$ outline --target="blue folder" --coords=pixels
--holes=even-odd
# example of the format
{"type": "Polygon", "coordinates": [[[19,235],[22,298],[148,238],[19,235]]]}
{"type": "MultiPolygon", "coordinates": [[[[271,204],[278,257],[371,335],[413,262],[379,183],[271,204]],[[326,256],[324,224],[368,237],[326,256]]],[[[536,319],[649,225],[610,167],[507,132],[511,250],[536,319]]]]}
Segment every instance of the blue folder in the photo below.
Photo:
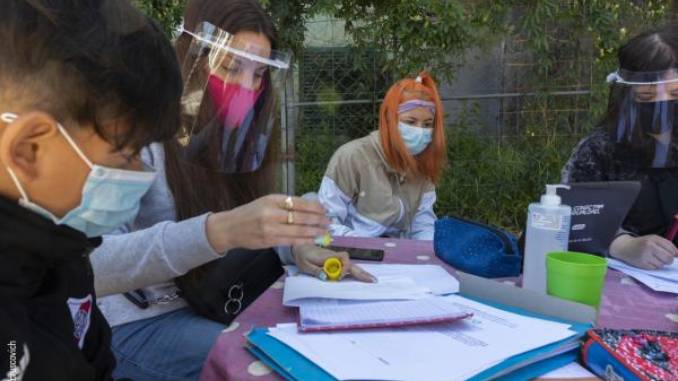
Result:
{"type": "MultiPolygon", "coordinates": [[[[563,323],[571,325],[571,329],[576,332],[572,337],[514,356],[473,376],[469,381],[477,381],[495,378],[508,381],[529,380],[571,363],[578,358],[580,340],[592,326],[588,324],[565,321],[530,312],[523,309],[466,296],[466,297],[500,309],[524,315],[563,323]],[[533,360],[540,357],[544,359],[533,360]]],[[[249,346],[247,350],[287,380],[294,381],[307,380],[328,381],[336,379],[321,368],[285,344],[268,335],[266,328],[255,328],[248,336],[249,346]]]]}

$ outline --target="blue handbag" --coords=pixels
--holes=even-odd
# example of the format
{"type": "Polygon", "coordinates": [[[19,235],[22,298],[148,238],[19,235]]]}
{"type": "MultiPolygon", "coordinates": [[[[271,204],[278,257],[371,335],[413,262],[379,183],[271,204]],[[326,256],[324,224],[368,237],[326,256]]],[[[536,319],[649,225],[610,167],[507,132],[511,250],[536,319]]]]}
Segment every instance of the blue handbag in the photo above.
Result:
{"type": "Polygon", "coordinates": [[[445,217],[435,221],[434,242],[434,249],[436,256],[458,270],[475,275],[489,278],[500,277],[511,277],[520,275],[522,266],[522,255],[518,247],[517,240],[515,236],[501,229],[476,222],[453,217],[445,217]]]}

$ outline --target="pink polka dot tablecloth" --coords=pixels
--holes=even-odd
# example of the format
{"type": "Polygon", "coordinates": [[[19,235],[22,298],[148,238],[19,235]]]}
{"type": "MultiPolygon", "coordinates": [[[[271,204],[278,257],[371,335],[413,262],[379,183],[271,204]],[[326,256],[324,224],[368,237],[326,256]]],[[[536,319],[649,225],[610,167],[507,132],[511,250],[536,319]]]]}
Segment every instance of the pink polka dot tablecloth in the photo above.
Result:
{"type": "MultiPolygon", "coordinates": [[[[282,380],[276,374],[250,354],[245,348],[247,344],[245,335],[254,327],[269,327],[280,323],[296,321],[295,309],[282,306],[283,277],[276,282],[229,326],[225,328],[213,347],[204,365],[201,381],[238,381],[242,380],[259,381],[282,380]]],[[[607,277],[598,323],[598,327],[650,329],[678,332],[678,295],[653,292],[635,281],[616,271],[610,270],[607,277]]],[[[445,265],[434,255],[431,242],[394,239],[372,238],[346,238],[335,239],[335,245],[362,248],[382,249],[386,252],[384,262],[411,264],[419,263],[442,264],[449,272],[454,271],[449,266],[445,265]]]]}

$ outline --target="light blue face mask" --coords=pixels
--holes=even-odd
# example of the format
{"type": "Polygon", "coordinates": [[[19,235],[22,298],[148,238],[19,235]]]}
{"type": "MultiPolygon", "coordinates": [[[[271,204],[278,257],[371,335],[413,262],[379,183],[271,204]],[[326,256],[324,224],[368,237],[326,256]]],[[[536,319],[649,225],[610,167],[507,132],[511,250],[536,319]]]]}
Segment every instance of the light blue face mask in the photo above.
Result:
{"type": "Polygon", "coordinates": [[[414,126],[401,122],[399,122],[398,128],[404,143],[410,153],[416,156],[425,150],[432,140],[432,129],[428,128],[422,128],[414,126]]]}
{"type": "MultiPolygon", "coordinates": [[[[58,129],[78,155],[89,167],[90,171],[83,188],[81,202],[78,206],[59,219],[51,212],[29,200],[28,196],[12,169],[6,167],[21,195],[19,204],[60,224],[69,226],[84,233],[89,237],[96,237],[110,232],[135,218],[138,212],[141,199],[151,186],[156,176],[155,172],[149,171],[134,171],[111,168],[93,164],[83,153],[62,126],[58,124],[58,129]]],[[[3,122],[10,123],[16,119],[17,115],[10,113],[3,113],[0,117],[3,122]]]]}

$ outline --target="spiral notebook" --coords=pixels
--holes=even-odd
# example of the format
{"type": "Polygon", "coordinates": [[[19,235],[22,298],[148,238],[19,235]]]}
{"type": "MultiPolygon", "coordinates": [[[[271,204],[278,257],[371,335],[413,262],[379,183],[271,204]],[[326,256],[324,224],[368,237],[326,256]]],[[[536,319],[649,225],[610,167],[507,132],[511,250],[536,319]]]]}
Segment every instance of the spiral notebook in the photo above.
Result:
{"type": "Polygon", "coordinates": [[[444,297],[432,297],[423,299],[400,301],[369,301],[317,300],[305,302],[299,306],[299,330],[305,332],[383,328],[389,328],[450,322],[470,317],[472,314],[459,308],[444,297]]]}

